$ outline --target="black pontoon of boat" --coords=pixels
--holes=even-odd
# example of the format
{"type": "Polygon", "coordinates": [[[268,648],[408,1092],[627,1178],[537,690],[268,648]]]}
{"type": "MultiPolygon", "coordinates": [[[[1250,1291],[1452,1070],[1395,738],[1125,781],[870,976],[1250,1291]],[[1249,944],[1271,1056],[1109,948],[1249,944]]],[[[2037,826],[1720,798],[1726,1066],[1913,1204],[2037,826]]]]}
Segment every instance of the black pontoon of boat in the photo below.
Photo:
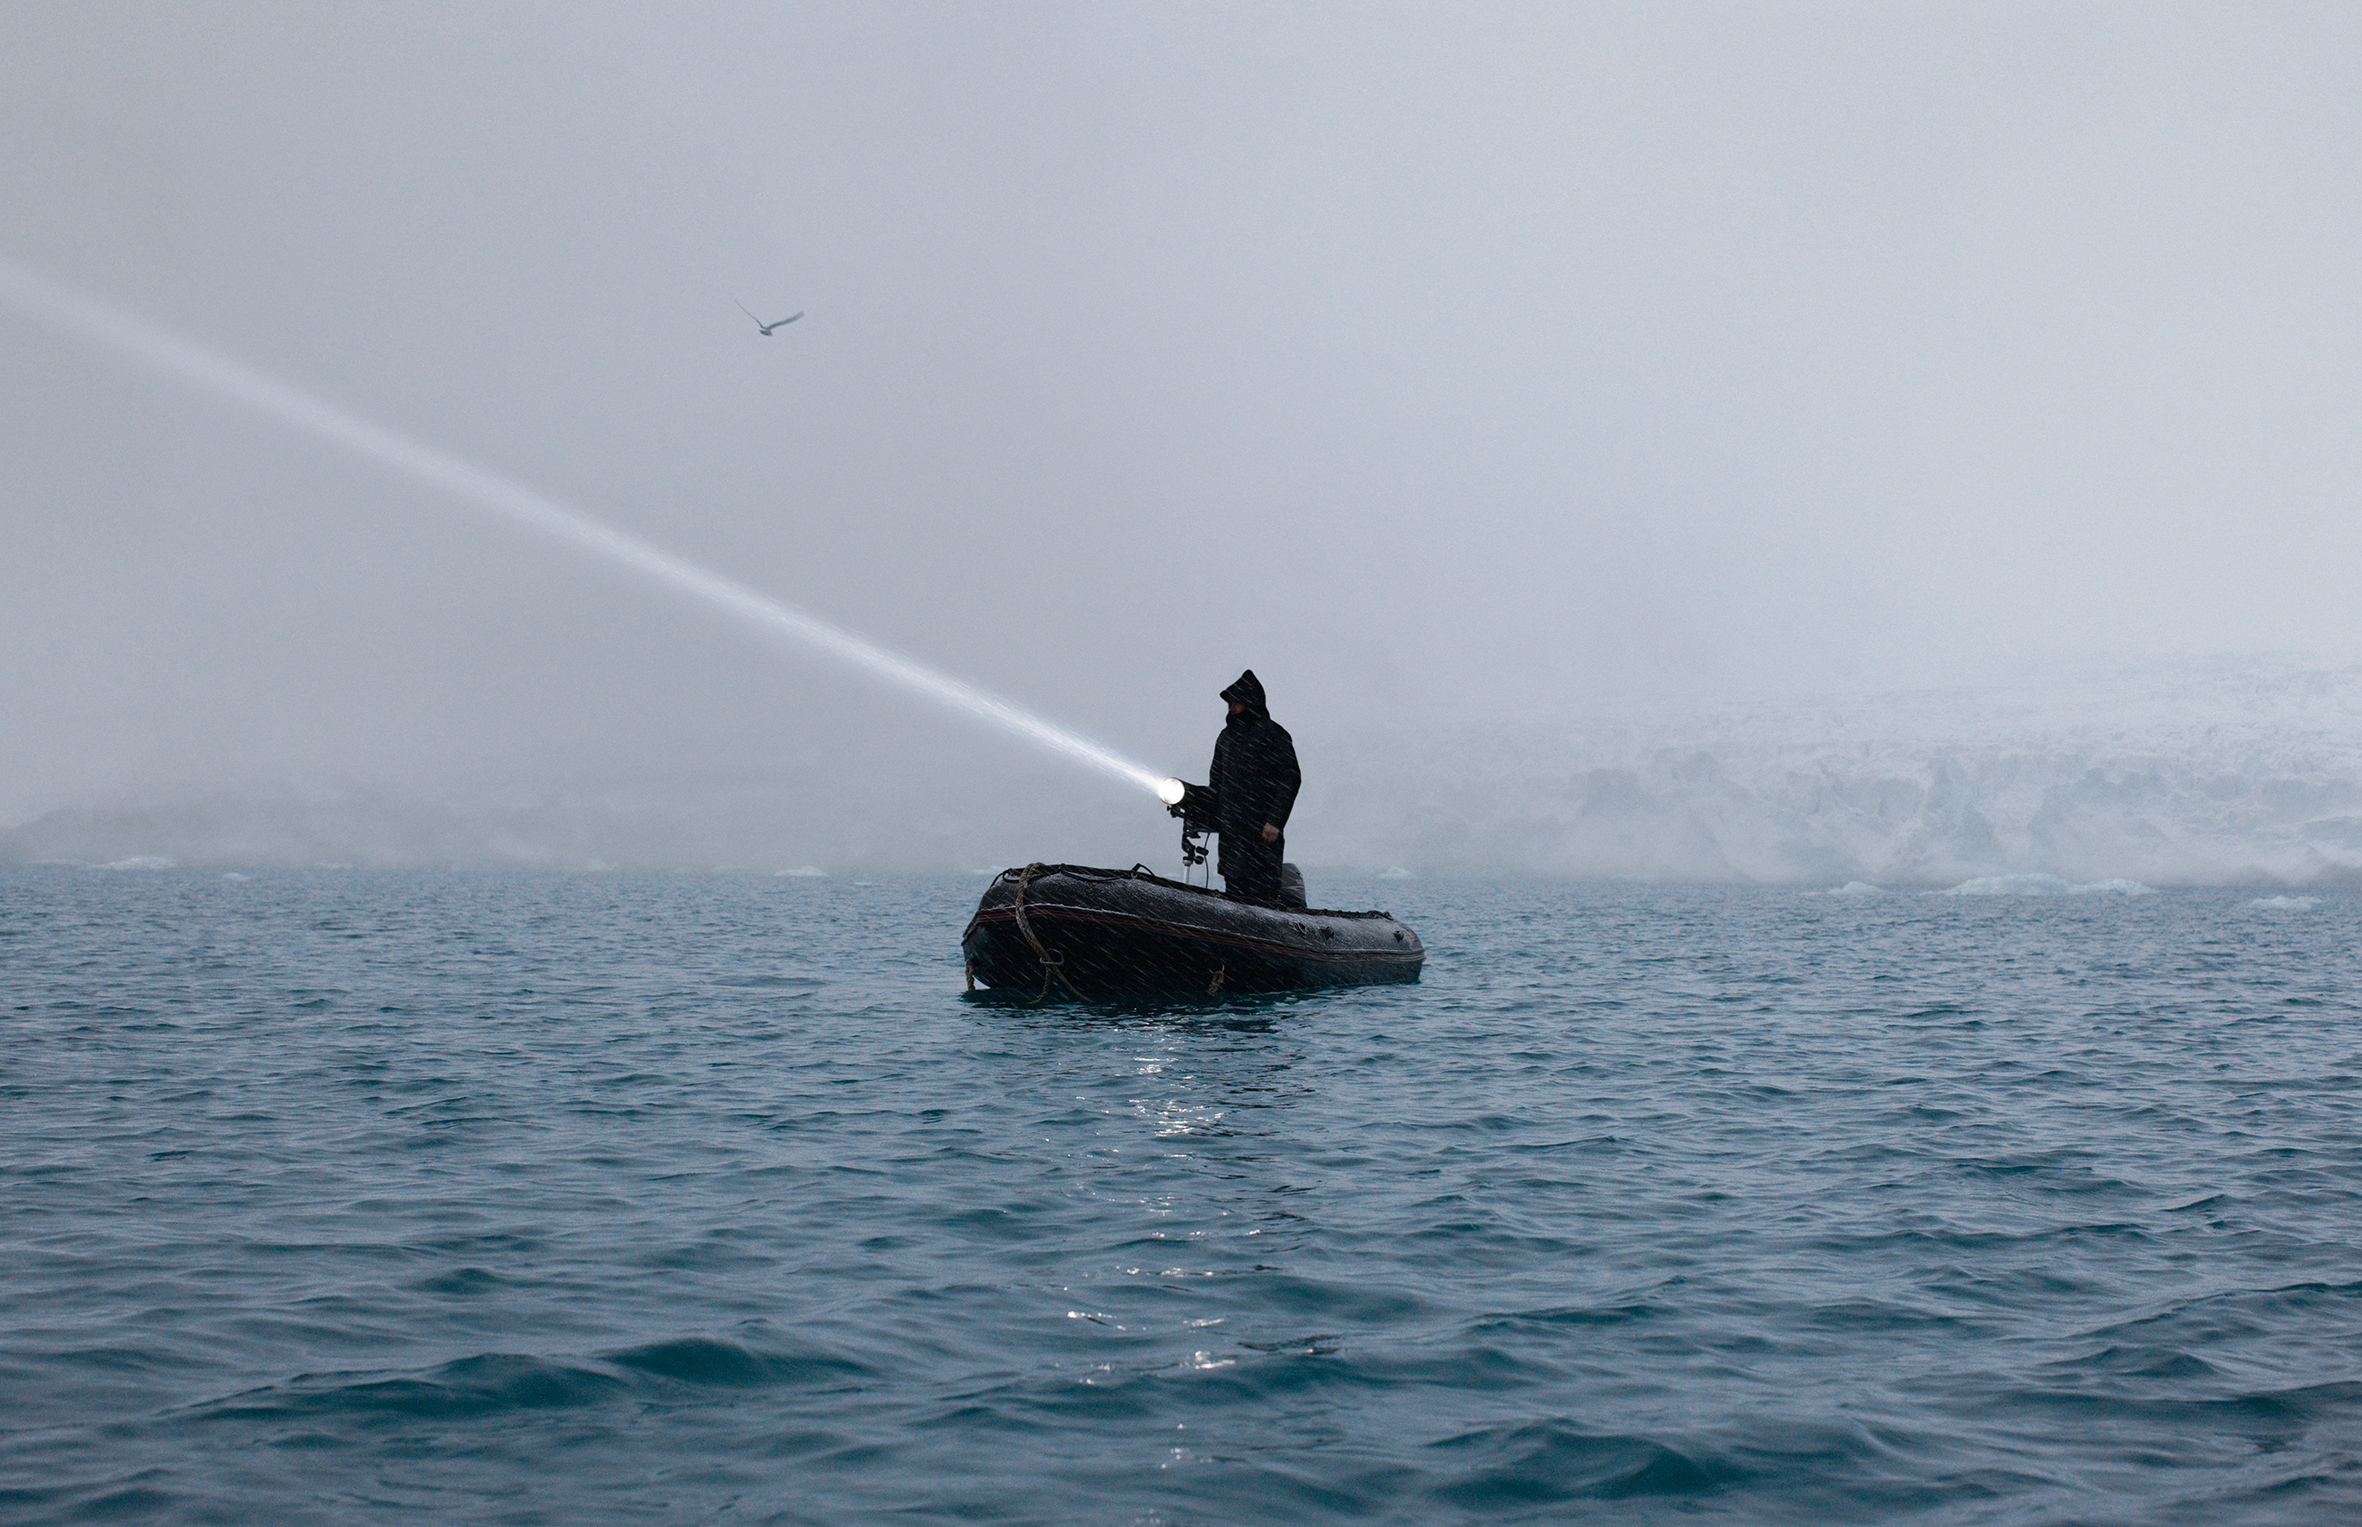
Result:
{"type": "Polygon", "coordinates": [[[1211,889],[1166,879],[1140,866],[1127,870],[1037,864],[1005,871],[987,889],[961,940],[971,980],[991,988],[1046,994],[1056,988],[1079,1000],[1126,995],[1198,995],[1265,992],[1418,980],[1425,953],[1416,934],[1386,913],[1260,906],[1232,899],[1211,889]]]}

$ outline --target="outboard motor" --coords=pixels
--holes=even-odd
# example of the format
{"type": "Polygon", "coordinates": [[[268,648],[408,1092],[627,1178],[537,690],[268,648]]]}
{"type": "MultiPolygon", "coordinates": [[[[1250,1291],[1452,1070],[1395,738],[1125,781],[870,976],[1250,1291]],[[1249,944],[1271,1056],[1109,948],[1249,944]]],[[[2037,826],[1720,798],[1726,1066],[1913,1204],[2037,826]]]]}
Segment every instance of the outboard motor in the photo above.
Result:
{"type": "Polygon", "coordinates": [[[1298,867],[1291,863],[1282,863],[1280,901],[1283,907],[1299,911],[1308,910],[1307,893],[1303,876],[1298,867]]]}

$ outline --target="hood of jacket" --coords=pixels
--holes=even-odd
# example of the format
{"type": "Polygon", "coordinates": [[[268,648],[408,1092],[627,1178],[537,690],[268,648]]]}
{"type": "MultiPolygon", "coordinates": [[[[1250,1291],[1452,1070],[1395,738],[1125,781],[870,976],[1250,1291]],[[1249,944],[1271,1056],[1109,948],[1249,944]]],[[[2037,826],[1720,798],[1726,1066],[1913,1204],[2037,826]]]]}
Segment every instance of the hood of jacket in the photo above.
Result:
{"type": "Polygon", "coordinates": [[[1259,720],[1270,720],[1263,687],[1252,670],[1248,669],[1231,685],[1221,692],[1220,699],[1245,705],[1247,715],[1259,720]]]}

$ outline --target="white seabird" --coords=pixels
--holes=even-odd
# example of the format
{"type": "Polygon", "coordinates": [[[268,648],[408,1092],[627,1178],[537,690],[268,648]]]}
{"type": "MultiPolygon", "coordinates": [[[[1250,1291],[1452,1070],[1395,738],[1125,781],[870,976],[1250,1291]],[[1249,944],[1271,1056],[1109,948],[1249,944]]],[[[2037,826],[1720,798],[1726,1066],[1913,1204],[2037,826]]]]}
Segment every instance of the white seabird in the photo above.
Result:
{"type": "Polygon", "coordinates": [[[801,309],[796,313],[775,322],[766,324],[750,310],[746,309],[743,303],[739,303],[733,300],[749,318],[755,322],[761,335],[768,337],[777,329],[795,321],[805,315],[801,309]]]}

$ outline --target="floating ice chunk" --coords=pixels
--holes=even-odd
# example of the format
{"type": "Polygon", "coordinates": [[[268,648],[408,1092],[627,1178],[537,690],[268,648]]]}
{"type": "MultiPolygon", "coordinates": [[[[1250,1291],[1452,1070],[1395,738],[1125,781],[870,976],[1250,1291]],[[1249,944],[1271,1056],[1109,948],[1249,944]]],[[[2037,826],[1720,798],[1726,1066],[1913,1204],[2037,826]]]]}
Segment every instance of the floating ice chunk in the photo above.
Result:
{"type": "Polygon", "coordinates": [[[131,856],[99,867],[110,870],[157,870],[175,868],[175,861],[167,856],[131,856]]]}
{"type": "Polygon", "coordinates": [[[235,871],[224,873],[220,878],[227,882],[243,882],[249,879],[247,875],[235,871]]]}
{"type": "Polygon", "coordinates": [[[1970,879],[1942,894],[1957,896],[2046,896],[2069,894],[2074,887],[2061,878],[2046,874],[2018,874],[1970,879]]]}
{"type": "Polygon", "coordinates": [[[2308,912],[2318,909],[2324,904],[2320,899],[2302,896],[2277,895],[2267,898],[2256,898],[2247,903],[2248,908],[2275,911],[2308,912]]]}
{"type": "Polygon", "coordinates": [[[1377,878],[1386,879],[1408,879],[1413,877],[1411,872],[1400,866],[1391,866],[1378,873],[1377,878]]]}
{"type": "Polygon", "coordinates": [[[2131,896],[2155,894],[2153,889],[2135,880],[2116,878],[2083,883],[2071,883],[2055,875],[2032,873],[1974,878],[1941,894],[1956,896],[2046,896],[2108,894],[2131,896]]]}
{"type": "Polygon", "coordinates": [[[813,866],[806,865],[774,871],[774,877],[797,877],[814,878],[825,877],[825,871],[813,866]]]}
{"type": "Polygon", "coordinates": [[[1857,880],[1847,882],[1844,886],[1822,893],[1833,896],[1860,897],[1876,896],[1884,894],[1882,888],[1872,883],[1857,880]]]}

